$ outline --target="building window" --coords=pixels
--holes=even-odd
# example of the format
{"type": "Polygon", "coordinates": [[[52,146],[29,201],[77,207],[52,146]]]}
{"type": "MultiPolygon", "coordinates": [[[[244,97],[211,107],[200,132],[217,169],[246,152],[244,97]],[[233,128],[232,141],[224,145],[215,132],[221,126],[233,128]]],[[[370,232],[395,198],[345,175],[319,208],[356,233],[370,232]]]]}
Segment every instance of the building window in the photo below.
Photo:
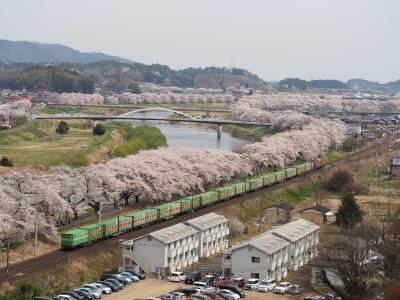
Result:
{"type": "Polygon", "coordinates": [[[253,257],[255,256],[251,257],[251,262],[254,263],[260,263],[260,257],[253,257]]]}
{"type": "Polygon", "coordinates": [[[258,280],[259,276],[259,273],[251,273],[251,278],[257,278],[258,280]]]}

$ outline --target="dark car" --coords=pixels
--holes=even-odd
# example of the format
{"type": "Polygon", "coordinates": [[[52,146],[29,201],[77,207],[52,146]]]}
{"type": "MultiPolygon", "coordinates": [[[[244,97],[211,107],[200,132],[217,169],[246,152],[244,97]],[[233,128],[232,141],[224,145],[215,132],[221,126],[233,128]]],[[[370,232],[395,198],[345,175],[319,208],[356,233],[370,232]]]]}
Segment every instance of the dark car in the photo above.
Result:
{"type": "Polygon", "coordinates": [[[244,298],[246,296],[245,292],[236,285],[222,285],[218,287],[220,288],[218,289],[226,289],[231,291],[237,294],[242,298],[244,298]]]}
{"type": "Polygon", "coordinates": [[[213,275],[208,275],[210,274],[206,275],[205,275],[203,279],[203,280],[200,281],[207,283],[209,285],[214,285],[214,284],[216,277],[213,275]]]}
{"type": "Polygon", "coordinates": [[[118,287],[120,290],[124,288],[124,284],[117,280],[117,279],[112,278],[108,278],[103,281],[107,281],[112,283],[117,286],[118,286],[118,287]]]}
{"type": "Polygon", "coordinates": [[[291,294],[299,294],[303,292],[304,290],[304,288],[300,285],[296,284],[292,284],[288,291],[291,294]]]}
{"type": "Polygon", "coordinates": [[[132,281],[129,281],[126,277],[119,274],[103,274],[101,278],[101,280],[105,280],[110,278],[113,279],[117,280],[125,285],[130,283],[132,281]]]}
{"type": "Polygon", "coordinates": [[[129,270],[125,271],[128,272],[135,276],[136,276],[141,280],[147,279],[145,278],[147,277],[143,274],[140,274],[133,271],[127,271],[129,270]]]}
{"type": "Polygon", "coordinates": [[[187,274],[186,273],[186,277],[184,281],[187,284],[193,284],[193,282],[198,281],[202,280],[201,279],[201,273],[197,271],[192,271],[194,272],[191,272],[187,274]]]}
{"type": "Polygon", "coordinates": [[[67,295],[72,297],[76,299],[77,300],[86,300],[86,297],[78,294],[79,293],[77,293],[73,291],[67,291],[60,293],[63,295],[67,295]]]}
{"type": "Polygon", "coordinates": [[[182,288],[184,289],[179,289],[174,291],[177,292],[183,293],[187,296],[190,296],[199,292],[198,291],[197,289],[189,288],[182,288]]]}
{"type": "Polygon", "coordinates": [[[89,300],[94,299],[93,295],[92,295],[88,292],[84,290],[81,290],[77,289],[73,291],[79,295],[83,296],[85,300],[89,300]]]}
{"type": "Polygon", "coordinates": [[[107,281],[99,281],[97,282],[105,286],[110,288],[112,291],[113,292],[118,292],[119,290],[119,286],[111,282],[107,281]]]}

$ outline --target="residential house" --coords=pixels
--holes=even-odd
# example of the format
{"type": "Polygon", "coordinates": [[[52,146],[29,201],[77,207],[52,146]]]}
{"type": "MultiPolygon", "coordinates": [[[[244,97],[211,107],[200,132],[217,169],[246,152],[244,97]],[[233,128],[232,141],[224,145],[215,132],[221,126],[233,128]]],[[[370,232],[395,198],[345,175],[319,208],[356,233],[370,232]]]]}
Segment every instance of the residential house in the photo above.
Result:
{"type": "Polygon", "coordinates": [[[180,223],[151,233],[147,235],[131,240],[123,242],[123,262],[124,266],[137,264],[145,273],[155,273],[168,274],[198,261],[199,257],[199,231],[190,226],[180,223]]]}
{"type": "Polygon", "coordinates": [[[222,251],[226,249],[228,245],[227,240],[227,235],[229,235],[229,231],[228,224],[229,220],[223,216],[219,215],[215,213],[210,213],[190,220],[185,222],[185,224],[194,228],[199,231],[199,257],[207,257],[213,255],[222,251]]]}

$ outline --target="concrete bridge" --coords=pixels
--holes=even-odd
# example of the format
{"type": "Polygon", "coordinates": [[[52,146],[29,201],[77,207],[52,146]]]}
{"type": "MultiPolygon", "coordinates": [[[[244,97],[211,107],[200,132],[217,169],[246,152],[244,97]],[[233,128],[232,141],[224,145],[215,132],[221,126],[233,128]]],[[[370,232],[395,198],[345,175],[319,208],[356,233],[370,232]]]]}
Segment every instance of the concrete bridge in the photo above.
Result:
{"type": "MultiPolygon", "coordinates": [[[[131,109],[136,110],[140,109],[144,109],[147,108],[143,106],[121,105],[94,105],[72,104],[62,104],[50,103],[46,105],[47,107],[58,108],[72,107],[77,108],[101,108],[122,109],[131,109]]],[[[204,112],[225,113],[230,113],[231,111],[227,109],[212,109],[190,108],[169,108],[172,110],[177,111],[204,112]]]]}
{"type": "Polygon", "coordinates": [[[222,133],[222,125],[232,125],[255,126],[266,126],[270,127],[272,125],[270,123],[248,122],[229,120],[205,119],[197,119],[185,113],[171,109],[161,108],[143,108],[117,116],[107,115],[69,115],[65,114],[61,115],[33,115],[31,118],[41,120],[39,119],[50,120],[91,120],[95,121],[102,120],[127,120],[150,121],[164,121],[173,123],[178,122],[190,123],[207,124],[213,124],[218,125],[217,137],[220,138],[222,133]],[[175,113],[182,116],[184,118],[157,117],[135,116],[131,116],[132,114],[137,113],[149,111],[157,111],[166,111],[170,112],[175,113]]]}

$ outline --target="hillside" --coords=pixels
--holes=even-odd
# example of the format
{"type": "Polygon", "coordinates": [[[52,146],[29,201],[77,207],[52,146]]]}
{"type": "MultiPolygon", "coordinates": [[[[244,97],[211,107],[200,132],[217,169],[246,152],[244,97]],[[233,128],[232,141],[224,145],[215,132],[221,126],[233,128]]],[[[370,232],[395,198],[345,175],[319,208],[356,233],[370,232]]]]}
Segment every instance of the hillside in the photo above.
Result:
{"type": "Polygon", "coordinates": [[[8,68],[3,68],[0,64],[0,88],[16,90],[21,90],[25,89],[31,91],[35,90],[48,89],[55,92],[71,92],[94,93],[94,83],[86,79],[80,74],[74,71],[52,66],[44,66],[18,67],[14,69],[8,68]]]}
{"type": "Polygon", "coordinates": [[[50,44],[22,41],[12,41],[0,39],[0,61],[17,62],[40,63],[44,63],[48,62],[55,63],[65,62],[78,63],[88,63],[106,60],[111,60],[129,63],[129,60],[114,56],[107,55],[102,53],[84,53],[63,45],[55,44],[50,44]]]}

